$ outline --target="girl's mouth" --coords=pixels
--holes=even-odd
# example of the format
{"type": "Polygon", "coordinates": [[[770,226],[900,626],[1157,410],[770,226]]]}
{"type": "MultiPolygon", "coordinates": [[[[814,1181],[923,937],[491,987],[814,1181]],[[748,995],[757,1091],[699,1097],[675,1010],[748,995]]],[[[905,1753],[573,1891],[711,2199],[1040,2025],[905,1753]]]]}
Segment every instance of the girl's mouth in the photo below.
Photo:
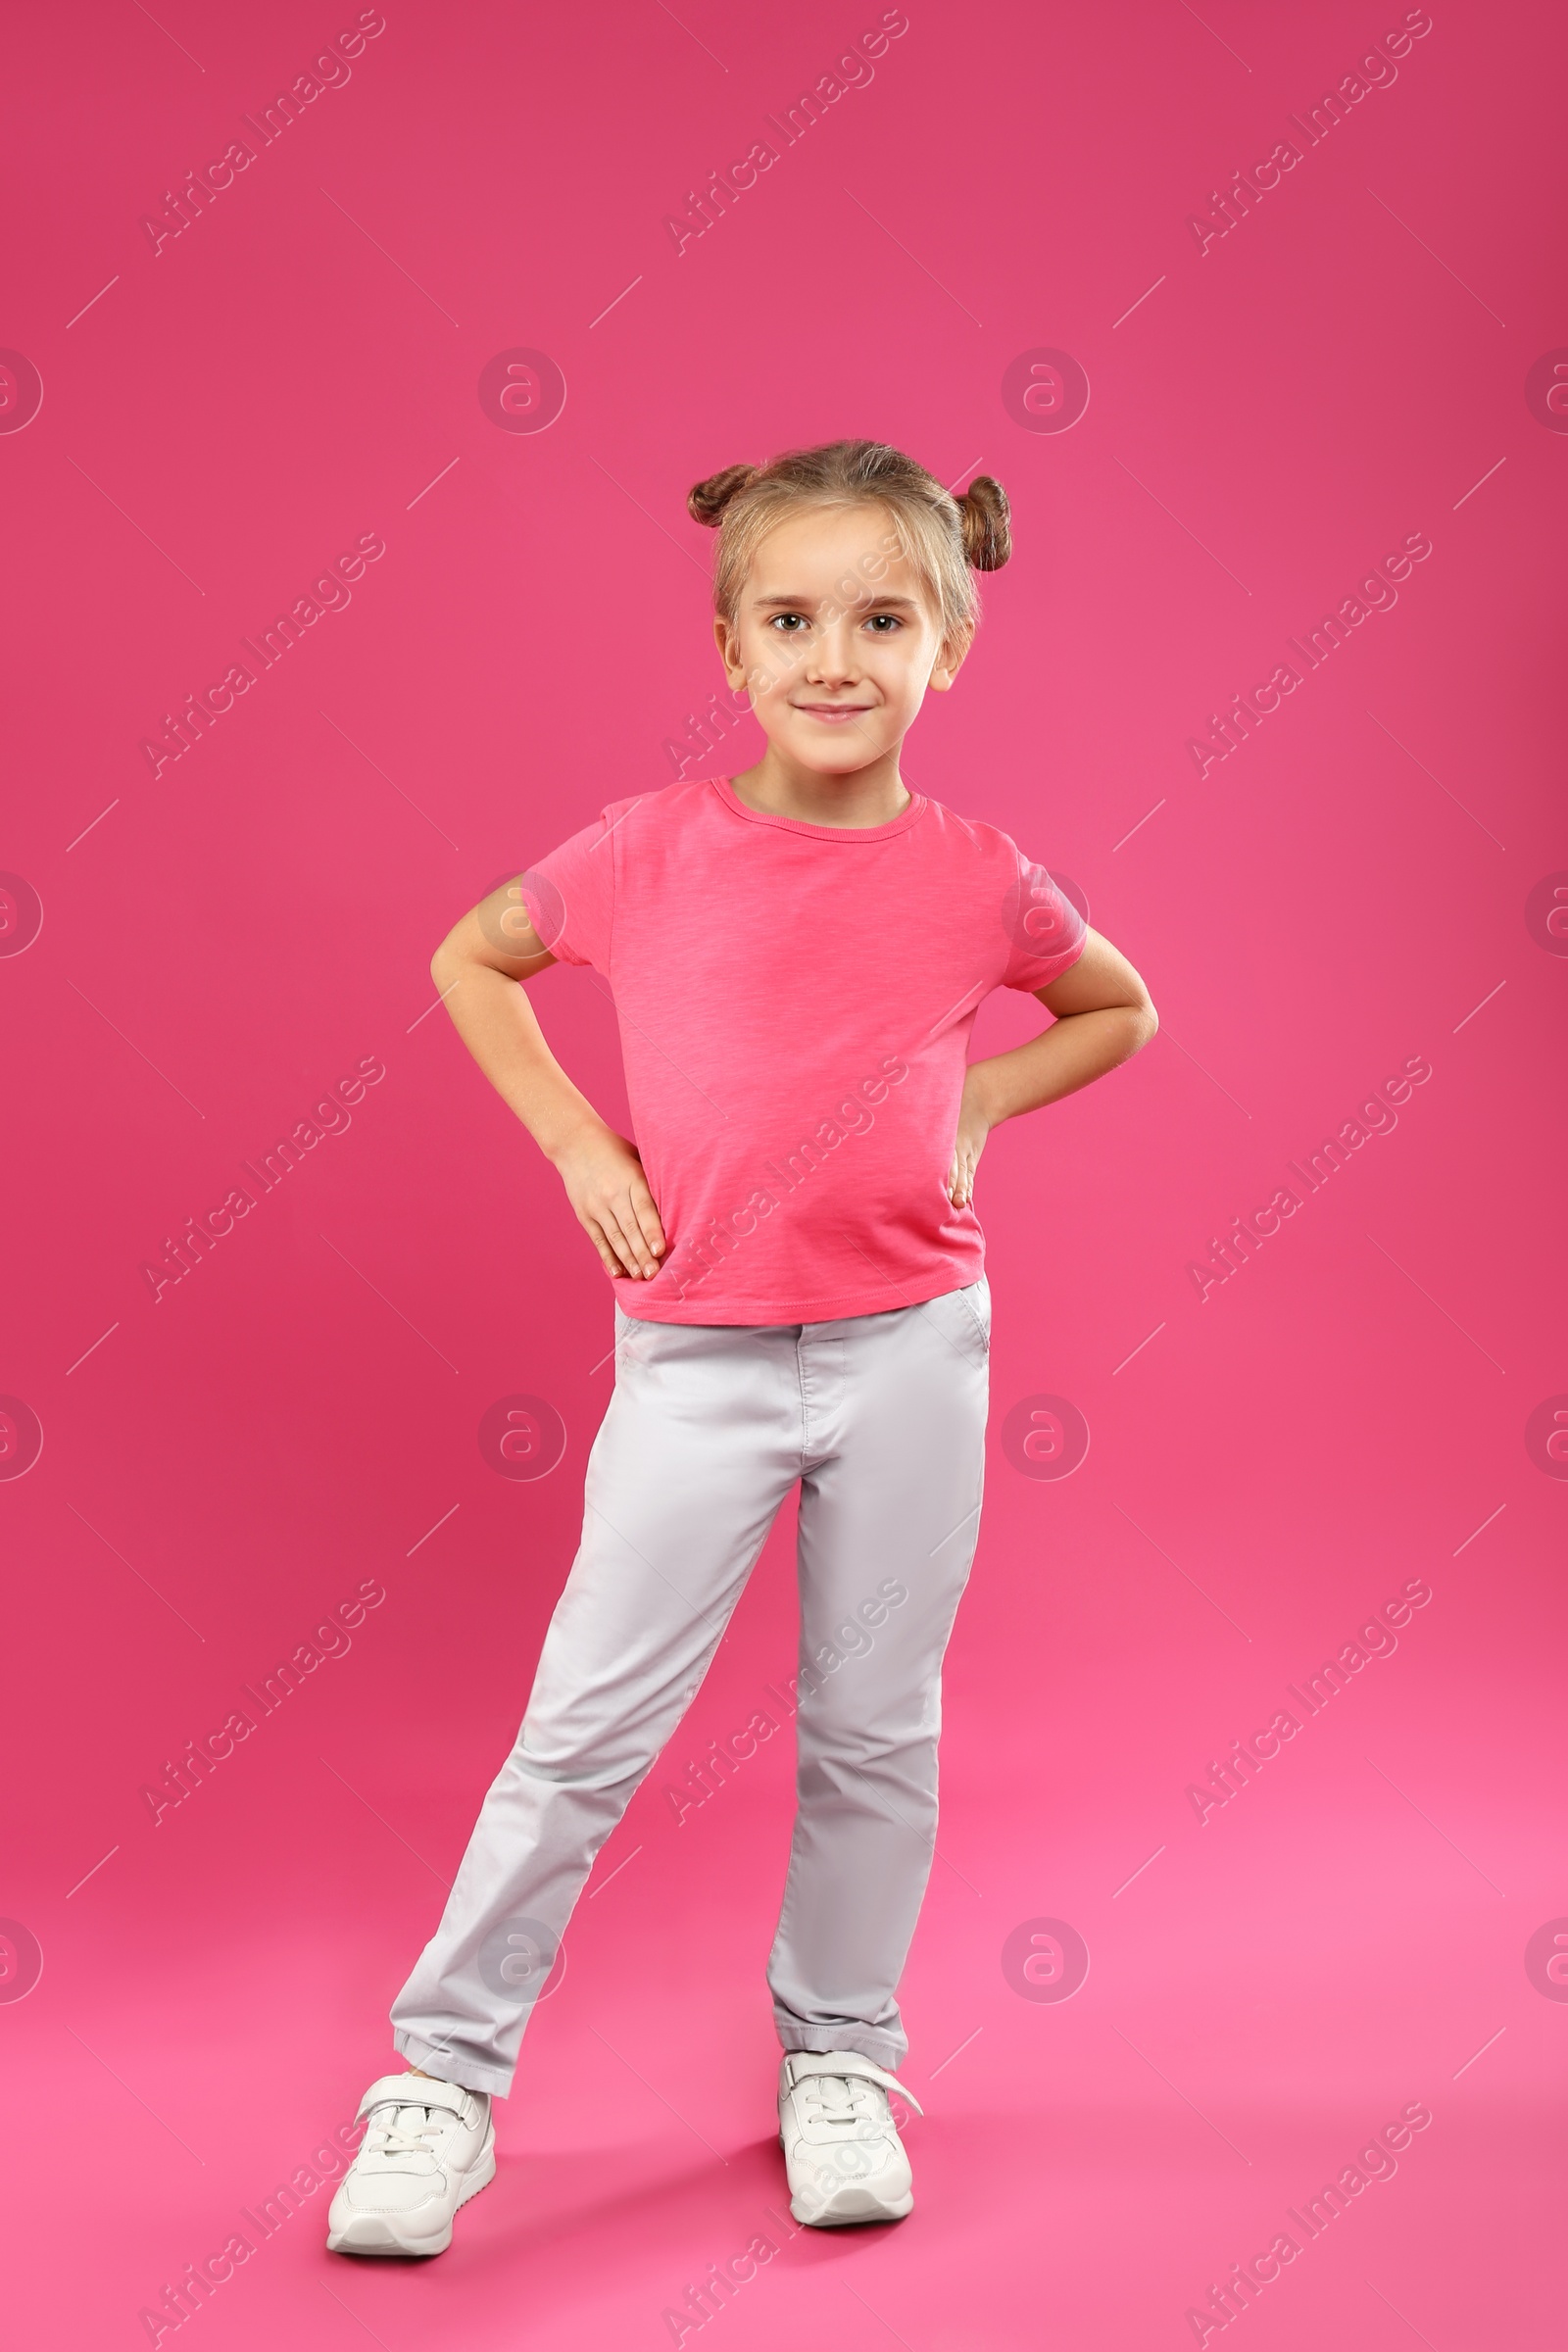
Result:
{"type": "Polygon", "coordinates": [[[796,709],[804,714],[827,723],[844,723],[863,715],[872,706],[865,706],[796,705],[796,709]]]}

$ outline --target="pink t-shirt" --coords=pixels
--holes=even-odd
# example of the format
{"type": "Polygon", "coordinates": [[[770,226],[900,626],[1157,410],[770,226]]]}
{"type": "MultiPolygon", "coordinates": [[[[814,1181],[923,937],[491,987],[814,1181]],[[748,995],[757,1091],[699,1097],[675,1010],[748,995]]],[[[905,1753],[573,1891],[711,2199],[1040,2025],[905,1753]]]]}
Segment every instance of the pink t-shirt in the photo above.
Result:
{"type": "Polygon", "coordinates": [[[972,1207],[954,1208],[946,1192],[973,1017],[980,1001],[999,985],[1033,991],[1053,982],[1083,951],[1085,923],[1043,867],[1029,864],[1006,834],[917,795],[893,821],[871,828],[828,827],[753,810],[724,779],[680,783],[615,803],[522,877],[522,895],[537,934],[563,962],[590,964],[607,979],[617,1009],[634,1136],[669,1247],[653,1280],[613,1279],[615,1298],[630,1316],[665,1323],[791,1324],[870,1313],[923,1301],[976,1281],[984,1268],[983,1233],[972,1207]]]}

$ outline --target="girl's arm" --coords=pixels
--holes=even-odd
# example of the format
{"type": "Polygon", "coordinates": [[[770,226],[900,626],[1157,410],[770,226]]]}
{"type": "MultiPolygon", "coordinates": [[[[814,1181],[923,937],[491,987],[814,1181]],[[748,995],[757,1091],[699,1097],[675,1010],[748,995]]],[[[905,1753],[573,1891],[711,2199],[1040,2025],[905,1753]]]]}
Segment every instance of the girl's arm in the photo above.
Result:
{"type": "Polygon", "coordinates": [[[972,1197],[975,1168],[990,1130],[1003,1121],[1054,1101],[1090,1083],[1140,1050],[1158,1029],[1157,1015],[1144,982],[1134,967],[1109,942],[1091,928],[1081,955],[1057,980],[1033,994],[1057,1017],[1051,1028],[1025,1045],[968,1065],[947,1191],[955,1206],[966,1205],[972,1197]]]}
{"type": "Polygon", "coordinates": [[[456,1027],[477,1063],[560,1173],[572,1207],[593,1242],[608,1274],[654,1277],[666,1241],[637,1151],[602,1119],[551,1054],[523,985],[557,960],[537,938],[514,881],[497,889],[460,921],[433,956],[430,970],[456,1027]]]}

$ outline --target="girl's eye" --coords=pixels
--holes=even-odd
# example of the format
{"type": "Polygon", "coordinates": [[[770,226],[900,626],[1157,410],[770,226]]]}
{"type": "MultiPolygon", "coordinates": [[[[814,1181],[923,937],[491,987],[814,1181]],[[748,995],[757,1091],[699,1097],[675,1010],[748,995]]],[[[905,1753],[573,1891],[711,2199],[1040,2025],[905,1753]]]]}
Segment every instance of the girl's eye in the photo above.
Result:
{"type": "Polygon", "coordinates": [[[870,615],[866,625],[877,633],[889,633],[902,627],[902,623],[896,614],[888,613],[870,615]]]}
{"type": "Polygon", "coordinates": [[[799,633],[799,628],[804,628],[807,624],[802,614],[785,612],[775,615],[770,625],[782,633],[799,633]]]}

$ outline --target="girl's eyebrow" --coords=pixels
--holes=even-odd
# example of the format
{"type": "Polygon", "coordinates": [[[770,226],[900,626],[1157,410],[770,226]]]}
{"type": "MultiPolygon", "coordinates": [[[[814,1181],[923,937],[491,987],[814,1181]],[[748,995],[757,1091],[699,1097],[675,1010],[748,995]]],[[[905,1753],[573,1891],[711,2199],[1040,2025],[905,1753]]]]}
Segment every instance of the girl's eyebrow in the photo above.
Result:
{"type": "MultiPolygon", "coordinates": [[[[758,597],[752,600],[756,610],[765,610],[774,608],[808,612],[813,609],[813,604],[832,600],[813,600],[806,596],[774,593],[758,597]]],[[[895,594],[878,594],[869,595],[864,601],[867,608],[892,609],[913,612],[920,610],[915,600],[895,594]]]]}

